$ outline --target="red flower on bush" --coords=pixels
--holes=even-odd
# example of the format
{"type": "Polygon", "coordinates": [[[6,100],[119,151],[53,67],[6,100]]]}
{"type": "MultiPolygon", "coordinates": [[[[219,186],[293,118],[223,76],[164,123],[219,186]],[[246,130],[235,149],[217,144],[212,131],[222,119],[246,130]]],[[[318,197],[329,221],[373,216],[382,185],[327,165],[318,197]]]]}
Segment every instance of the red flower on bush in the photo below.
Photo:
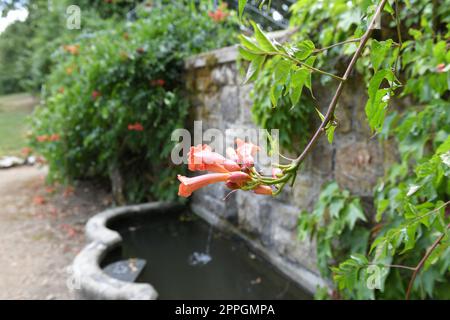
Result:
{"type": "Polygon", "coordinates": [[[141,54],[145,53],[145,49],[141,47],[140,47],[136,49],[136,52],[140,54],[141,54]]]}
{"type": "Polygon", "coordinates": [[[129,124],[128,126],[128,130],[131,131],[143,131],[144,129],[144,128],[141,123],[138,123],[138,122],[134,124],[129,124]]]}
{"type": "Polygon", "coordinates": [[[71,53],[73,55],[78,55],[79,53],[79,45],[64,45],[63,48],[65,51],[71,53]]]}
{"type": "Polygon", "coordinates": [[[65,70],[67,75],[71,75],[73,73],[74,69],[74,67],[70,66],[71,67],[67,67],[65,70]]]}
{"type": "Polygon", "coordinates": [[[50,135],[41,135],[36,137],[36,140],[39,142],[55,141],[59,141],[60,139],[60,135],[58,134],[54,134],[50,135]]]}
{"type": "Polygon", "coordinates": [[[23,149],[22,147],[21,153],[26,157],[27,157],[32,153],[32,149],[28,147],[24,147],[23,149]]]}
{"type": "Polygon", "coordinates": [[[184,176],[178,175],[178,179],[180,183],[178,195],[184,197],[188,197],[195,191],[207,185],[219,182],[224,182],[227,187],[233,190],[241,189],[246,190],[251,190],[257,194],[272,195],[272,188],[268,186],[258,184],[253,181],[249,173],[254,164],[254,155],[261,149],[254,144],[245,142],[237,138],[237,150],[231,148],[227,149],[228,159],[213,151],[209,146],[205,145],[192,146],[188,155],[188,167],[190,171],[206,171],[213,172],[207,174],[190,178],[184,176]]]}
{"type": "Polygon", "coordinates": [[[228,4],[224,3],[215,10],[217,11],[212,11],[208,12],[208,16],[211,17],[212,20],[216,22],[221,22],[225,20],[229,14],[228,12],[225,12],[227,5],[228,4]]]}
{"type": "Polygon", "coordinates": [[[53,134],[49,137],[49,141],[59,141],[60,139],[60,135],[58,134],[53,134]]]}
{"type": "Polygon", "coordinates": [[[47,135],[39,135],[41,136],[37,136],[36,139],[39,142],[45,142],[49,140],[49,136],[47,135]]]}
{"type": "Polygon", "coordinates": [[[94,100],[95,100],[101,96],[101,92],[100,92],[96,90],[94,90],[91,95],[94,100]]]}
{"type": "Polygon", "coordinates": [[[163,79],[154,79],[156,80],[151,80],[150,82],[151,86],[158,87],[156,86],[163,87],[165,84],[165,80],[163,79]]]}

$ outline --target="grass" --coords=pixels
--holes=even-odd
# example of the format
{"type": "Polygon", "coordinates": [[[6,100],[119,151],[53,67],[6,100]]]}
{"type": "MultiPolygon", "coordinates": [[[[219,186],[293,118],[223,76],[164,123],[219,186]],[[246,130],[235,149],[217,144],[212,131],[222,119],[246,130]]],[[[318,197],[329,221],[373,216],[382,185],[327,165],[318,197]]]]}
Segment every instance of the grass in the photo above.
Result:
{"type": "Polygon", "coordinates": [[[26,146],[27,118],[31,113],[34,107],[37,103],[38,99],[26,93],[21,93],[19,94],[13,94],[4,96],[0,96],[0,156],[11,155],[19,155],[22,148],[26,146]]]}

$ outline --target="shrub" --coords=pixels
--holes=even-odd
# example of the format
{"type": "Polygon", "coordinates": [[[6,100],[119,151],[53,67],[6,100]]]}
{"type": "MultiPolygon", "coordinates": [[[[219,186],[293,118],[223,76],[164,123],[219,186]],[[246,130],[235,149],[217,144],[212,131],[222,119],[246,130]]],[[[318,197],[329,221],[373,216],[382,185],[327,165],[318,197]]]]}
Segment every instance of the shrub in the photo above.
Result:
{"type": "Polygon", "coordinates": [[[107,181],[110,177],[118,191],[116,200],[121,201],[121,189],[126,200],[133,202],[156,199],[175,199],[177,186],[174,177],[179,170],[171,166],[168,158],[172,146],[169,142],[172,130],[182,126],[189,105],[183,95],[182,86],[183,57],[215,47],[224,46],[233,40],[235,24],[231,21],[217,22],[211,19],[204,8],[187,7],[181,4],[172,4],[164,7],[146,7],[139,14],[140,18],[136,22],[117,25],[114,29],[97,32],[60,48],[55,55],[57,63],[43,90],[43,103],[36,111],[32,120],[33,135],[31,139],[32,145],[48,160],[51,180],[64,180],[91,178],[107,181]]]}

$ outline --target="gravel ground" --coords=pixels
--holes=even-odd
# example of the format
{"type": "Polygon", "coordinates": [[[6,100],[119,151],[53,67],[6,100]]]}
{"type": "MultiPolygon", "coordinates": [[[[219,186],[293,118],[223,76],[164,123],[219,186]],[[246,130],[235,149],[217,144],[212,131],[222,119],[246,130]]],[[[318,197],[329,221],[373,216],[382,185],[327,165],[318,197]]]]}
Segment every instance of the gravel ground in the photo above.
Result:
{"type": "Polygon", "coordinates": [[[18,167],[0,171],[0,299],[74,299],[74,295],[65,284],[70,276],[70,266],[75,256],[85,244],[83,228],[87,220],[93,215],[111,204],[111,198],[106,192],[86,183],[80,183],[75,187],[68,187],[62,186],[50,187],[45,182],[46,168],[32,167],[18,167]]]}

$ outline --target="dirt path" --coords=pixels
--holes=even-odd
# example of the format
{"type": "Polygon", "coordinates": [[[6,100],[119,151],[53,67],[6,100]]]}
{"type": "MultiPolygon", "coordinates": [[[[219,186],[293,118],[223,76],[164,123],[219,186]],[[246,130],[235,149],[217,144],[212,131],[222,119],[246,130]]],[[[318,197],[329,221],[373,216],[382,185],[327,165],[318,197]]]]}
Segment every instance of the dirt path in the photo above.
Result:
{"type": "Polygon", "coordinates": [[[106,192],[95,189],[91,185],[80,184],[75,189],[70,187],[48,187],[45,183],[46,169],[35,167],[19,167],[0,171],[0,299],[73,299],[74,297],[66,285],[66,280],[70,274],[67,269],[76,254],[83,246],[85,242],[83,228],[88,218],[110,204],[110,199],[106,192]]]}

